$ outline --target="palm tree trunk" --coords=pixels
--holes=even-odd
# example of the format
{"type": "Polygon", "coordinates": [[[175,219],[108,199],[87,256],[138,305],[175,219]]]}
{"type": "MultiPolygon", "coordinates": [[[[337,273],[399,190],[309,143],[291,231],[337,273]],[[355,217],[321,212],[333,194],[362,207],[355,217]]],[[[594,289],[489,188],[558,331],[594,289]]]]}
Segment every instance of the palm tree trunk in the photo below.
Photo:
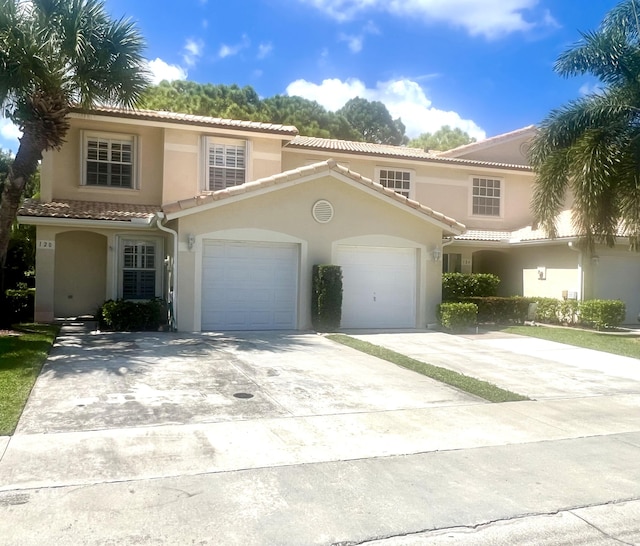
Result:
{"type": "MultiPolygon", "coordinates": [[[[4,184],[2,194],[0,198],[0,309],[7,309],[5,289],[5,266],[12,227],[17,215],[26,182],[35,172],[38,166],[38,162],[41,158],[43,149],[36,145],[26,131],[21,140],[20,146],[13,163],[9,168],[9,174],[4,184]]],[[[0,323],[4,323],[10,319],[6,313],[0,313],[0,323]]]]}

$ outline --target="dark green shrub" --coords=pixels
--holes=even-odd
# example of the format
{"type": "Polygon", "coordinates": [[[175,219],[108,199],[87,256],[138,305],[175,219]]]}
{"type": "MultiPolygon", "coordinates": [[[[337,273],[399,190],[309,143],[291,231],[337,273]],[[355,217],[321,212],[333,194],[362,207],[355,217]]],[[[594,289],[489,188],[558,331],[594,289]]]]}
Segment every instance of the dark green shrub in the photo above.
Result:
{"type": "Polygon", "coordinates": [[[445,273],[442,277],[442,286],[443,290],[442,297],[443,301],[447,302],[452,301],[461,301],[466,298],[475,297],[489,297],[497,295],[497,288],[500,282],[500,278],[493,274],[473,274],[451,273],[445,273]]]}
{"type": "Polygon", "coordinates": [[[332,265],[314,265],[312,275],[312,323],[315,329],[321,331],[330,331],[338,329],[341,321],[343,288],[342,285],[342,272],[340,266],[332,265]]]}
{"type": "Polygon", "coordinates": [[[478,308],[476,304],[472,303],[448,302],[450,303],[443,303],[438,306],[438,318],[441,325],[445,328],[452,331],[460,331],[475,326],[477,323],[478,308]]]}
{"type": "Polygon", "coordinates": [[[164,301],[158,298],[153,299],[145,302],[137,302],[126,300],[108,300],[98,309],[97,318],[101,329],[106,329],[120,331],[157,330],[165,326],[167,322],[166,305],[164,301]]]}
{"type": "Polygon", "coordinates": [[[626,308],[625,303],[619,300],[601,300],[595,299],[581,302],[579,309],[579,314],[581,322],[586,325],[598,329],[614,328],[622,324],[625,319],[626,313],[626,308]]]}
{"type": "Polygon", "coordinates": [[[5,290],[8,319],[7,324],[23,322],[33,322],[34,316],[34,308],[35,288],[28,288],[26,283],[18,283],[18,287],[14,289],[9,289],[5,290]]]}
{"type": "Polygon", "coordinates": [[[518,296],[510,297],[482,297],[464,298],[464,302],[472,303],[476,305],[478,310],[477,319],[479,323],[491,323],[502,324],[515,323],[522,324],[527,318],[529,305],[533,300],[530,298],[526,298],[518,296]]]}

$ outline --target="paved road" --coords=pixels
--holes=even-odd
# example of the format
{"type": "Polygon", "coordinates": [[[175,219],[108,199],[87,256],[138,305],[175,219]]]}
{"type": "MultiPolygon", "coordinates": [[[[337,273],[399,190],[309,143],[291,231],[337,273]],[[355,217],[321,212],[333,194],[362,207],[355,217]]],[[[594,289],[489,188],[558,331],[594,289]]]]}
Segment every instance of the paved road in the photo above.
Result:
{"type": "Polygon", "coordinates": [[[311,334],[186,335],[182,334],[94,334],[66,327],[35,387],[15,436],[0,441],[0,544],[384,544],[632,544],[640,541],[640,383],[636,379],[638,360],[619,360],[594,352],[575,354],[568,348],[511,336],[459,337],[430,332],[366,335],[362,338],[474,375],[536,397],[535,401],[491,404],[311,334]],[[559,393],[554,374],[564,386],[559,393]],[[242,392],[253,398],[236,398],[242,392]]]}

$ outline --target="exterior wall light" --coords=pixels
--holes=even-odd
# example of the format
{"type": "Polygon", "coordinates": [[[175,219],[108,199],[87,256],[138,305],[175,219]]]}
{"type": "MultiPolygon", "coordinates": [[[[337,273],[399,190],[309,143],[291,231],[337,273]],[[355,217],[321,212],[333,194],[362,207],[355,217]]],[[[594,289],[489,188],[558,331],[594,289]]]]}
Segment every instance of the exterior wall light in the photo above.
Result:
{"type": "Polygon", "coordinates": [[[188,249],[191,250],[192,250],[195,244],[195,235],[191,233],[187,235],[187,241],[188,249]]]}
{"type": "Polygon", "coordinates": [[[442,250],[439,248],[437,247],[433,249],[431,253],[432,255],[433,261],[437,262],[440,261],[442,254],[442,250]]]}

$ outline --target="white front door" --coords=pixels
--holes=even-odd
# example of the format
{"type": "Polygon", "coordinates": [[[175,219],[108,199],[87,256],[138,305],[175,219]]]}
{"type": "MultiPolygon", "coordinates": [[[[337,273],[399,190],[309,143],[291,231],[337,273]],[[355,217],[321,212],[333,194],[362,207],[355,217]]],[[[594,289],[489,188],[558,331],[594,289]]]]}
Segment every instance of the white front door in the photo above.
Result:
{"type": "Polygon", "coordinates": [[[298,275],[299,249],[296,244],[250,242],[246,241],[210,241],[204,241],[202,283],[202,330],[268,330],[295,329],[297,325],[298,275]]]}
{"type": "Polygon", "coordinates": [[[342,266],[343,280],[343,300],[341,328],[416,328],[416,306],[417,302],[416,289],[417,265],[415,248],[351,246],[342,245],[337,248],[336,264],[342,266]]]}

